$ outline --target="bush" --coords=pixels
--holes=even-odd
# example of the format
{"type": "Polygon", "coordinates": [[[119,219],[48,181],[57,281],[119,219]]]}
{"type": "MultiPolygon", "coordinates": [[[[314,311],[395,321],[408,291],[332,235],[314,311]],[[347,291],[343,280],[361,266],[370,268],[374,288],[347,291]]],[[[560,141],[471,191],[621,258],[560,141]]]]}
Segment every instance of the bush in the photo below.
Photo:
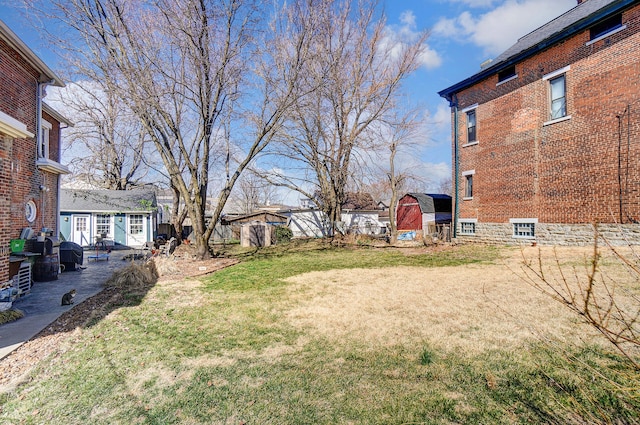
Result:
{"type": "Polygon", "coordinates": [[[276,243],[281,244],[279,243],[284,243],[288,242],[292,239],[293,235],[293,233],[291,229],[286,226],[277,226],[275,229],[275,233],[276,243]]]}

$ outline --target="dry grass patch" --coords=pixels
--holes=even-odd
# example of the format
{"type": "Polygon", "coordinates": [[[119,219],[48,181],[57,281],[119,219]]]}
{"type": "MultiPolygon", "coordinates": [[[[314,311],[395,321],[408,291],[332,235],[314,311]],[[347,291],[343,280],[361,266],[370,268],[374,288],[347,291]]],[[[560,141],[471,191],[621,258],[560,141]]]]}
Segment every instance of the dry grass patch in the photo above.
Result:
{"type": "MultiPolygon", "coordinates": [[[[506,349],[518,347],[534,339],[553,338],[565,341],[579,342],[587,335],[593,335],[591,329],[578,323],[576,317],[563,307],[524,282],[518,275],[523,258],[538,253],[537,249],[513,250],[501,265],[471,265],[439,268],[401,267],[374,269],[336,270],[324,272],[312,272],[290,278],[290,295],[298,304],[288,312],[288,319],[296,326],[310,329],[320,334],[345,340],[352,338],[371,344],[390,345],[400,343],[414,343],[426,340],[443,348],[477,353],[490,349],[506,349]]],[[[575,262],[587,250],[580,248],[558,250],[562,259],[575,262]]],[[[550,261],[553,255],[550,249],[541,249],[542,255],[550,261]]]]}
{"type": "Polygon", "coordinates": [[[159,275],[155,263],[152,261],[148,261],[142,264],[135,263],[133,262],[126,266],[113,272],[112,276],[106,281],[105,286],[129,290],[140,289],[148,287],[154,284],[157,280],[159,275]]]}

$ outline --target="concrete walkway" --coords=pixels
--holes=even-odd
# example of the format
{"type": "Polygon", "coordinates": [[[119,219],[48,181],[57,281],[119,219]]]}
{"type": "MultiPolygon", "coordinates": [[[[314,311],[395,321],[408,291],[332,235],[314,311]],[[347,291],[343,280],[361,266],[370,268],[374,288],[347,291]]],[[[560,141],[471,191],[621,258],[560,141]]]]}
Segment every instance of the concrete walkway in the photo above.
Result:
{"type": "Polygon", "coordinates": [[[13,307],[24,312],[25,317],[10,323],[0,325],[0,359],[5,357],[18,347],[32,338],[74,305],[61,306],[61,299],[63,294],[75,288],[77,292],[74,302],[78,304],[103,290],[103,285],[115,270],[128,264],[127,260],[122,262],[122,257],[136,251],[128,250],[111,251],[109,259],[100,261],[88,260],[88,256],[95,254],[91,251],[85,251],[83,268],[76,271],[70,271],[59,274],[57,280],[46,282],[33,282],[30,294],[20,298],[13,303],[13,307]]]}

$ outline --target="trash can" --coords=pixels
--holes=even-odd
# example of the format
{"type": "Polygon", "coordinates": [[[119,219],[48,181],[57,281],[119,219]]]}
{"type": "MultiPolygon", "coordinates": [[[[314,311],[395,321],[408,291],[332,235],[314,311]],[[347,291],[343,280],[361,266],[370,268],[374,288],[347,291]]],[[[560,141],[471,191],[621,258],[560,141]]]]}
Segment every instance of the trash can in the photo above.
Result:
{"type": "Polygon", "coordinates": [[[44,242],[34,242],[34,252],[42,254],[36,258],[33,271],[33,280],[39,282],[57,280],[60,266],[59,257],[59,252],[60,242],[58,238],[54,237],[46,237],[44,242]]]}

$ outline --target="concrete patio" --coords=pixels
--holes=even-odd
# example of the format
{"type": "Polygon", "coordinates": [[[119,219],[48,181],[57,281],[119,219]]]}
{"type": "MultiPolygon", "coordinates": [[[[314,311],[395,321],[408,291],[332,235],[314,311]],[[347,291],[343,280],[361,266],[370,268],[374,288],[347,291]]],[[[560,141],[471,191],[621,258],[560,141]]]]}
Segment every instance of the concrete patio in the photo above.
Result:
{"type": "Polygon", "coordinates": [[[136,251],[130,250],[111,251],[108,260],[104,259],[97,261],[88,258],[96,252],[90,251],[84,251],[84,264],[79,270],[60,273],[57,280],[46,282],[33,282],[30,293],[18,299],[13,303],[13,307],[24,312],[25,317],[13,322],[0,325],[0,359],[5,357],[18,347],[32,338],[54,321],[62,314],[74,306],[61,306],[61,299],[63,294],[75,288],[77,292],[75,299],[75,305],[102,291],[104,283],[114,271],[126,265],[127,261],[122,261],[123,257],[136,251]]]}

